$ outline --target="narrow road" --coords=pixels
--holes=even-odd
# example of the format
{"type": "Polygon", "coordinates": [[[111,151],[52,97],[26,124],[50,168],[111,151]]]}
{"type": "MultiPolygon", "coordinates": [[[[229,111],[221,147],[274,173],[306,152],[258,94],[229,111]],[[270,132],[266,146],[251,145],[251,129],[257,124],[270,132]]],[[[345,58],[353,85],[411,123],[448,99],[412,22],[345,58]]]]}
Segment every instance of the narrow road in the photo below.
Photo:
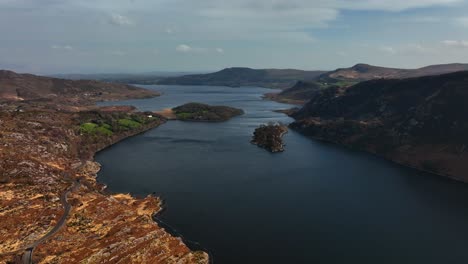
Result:
{"type": "MultiPolygon", "coordinates": [[[[49,232],[39,239],[30,245],[26,247],[24,254],[23,252],[22,260],[23,264],[32,264],[32,259],[35,248],[48,239],[54,235],[64,226],[72,208],[72,207],[68,202],[68,195],[73,191],[79,188],[80,184],[79,180],[75,180],[70,188],[61,195],[60,199],[64,209],[64,212],[62,216],[55,226],[49,232]]],[[[68,174],[65,178],[70,178],[68,174]]]]}

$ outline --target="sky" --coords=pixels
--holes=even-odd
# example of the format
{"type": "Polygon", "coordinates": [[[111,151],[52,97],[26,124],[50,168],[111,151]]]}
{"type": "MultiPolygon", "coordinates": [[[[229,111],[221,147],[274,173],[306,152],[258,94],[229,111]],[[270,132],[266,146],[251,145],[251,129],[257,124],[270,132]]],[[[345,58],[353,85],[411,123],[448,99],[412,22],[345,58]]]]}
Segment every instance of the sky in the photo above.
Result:
{"type": "Polygon", "coordinates": [[[71,73],[132,73],[158,71],[213,71],[228,67],[277,68],[293,68],[311,70],[329,70],[361,63],[392,67],[413,68],[434,64],[458,62],[468,63],[468,0],[0,0],[0,68],[40,74],[71,73]]]}

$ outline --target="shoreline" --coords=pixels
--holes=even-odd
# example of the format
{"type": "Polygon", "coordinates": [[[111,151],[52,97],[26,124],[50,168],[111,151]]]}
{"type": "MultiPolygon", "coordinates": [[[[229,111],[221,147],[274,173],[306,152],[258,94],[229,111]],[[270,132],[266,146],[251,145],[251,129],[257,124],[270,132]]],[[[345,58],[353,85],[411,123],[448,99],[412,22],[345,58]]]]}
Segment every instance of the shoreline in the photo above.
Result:
{"type": "MultiPolygon", "coordinates": [[[[413,165],[407,162],[401,161],[395,158],[387,157],[383,155],[380,155],[371,151],[364,149],[354,148],[350,146],[329,140],[319,137],[310,136],[305,134],[299,129],[290,128],[310,139],[325,143],[332,144],[336,146],[343,147],[352,150],[361,152],[366,153],[404,167],[410,168],[421,172],[452,180],[458,182],[464,183],[468,183],[468,179],[465,179],[445,173],[438,173],[424,169],[424,168],[413,165]]],[[[266,94],[262,97],[264,100],[268,100],[280,103],[286,103],[279,100],[275,100],[275,96],[267,96],[272,94],[270,94],[266,94]]],[[[285,110],[275,110],[275,112],[282,113],[292,118],[288,113],[291,109],[287,109],[285,110]]],[[[293,122],[288,124],[288,128],[291,123],[292,125],[293,122]]],[[[299,120],[293,119],[297,122],[299,120]]]]}
{"type": "MultiPolygon", "coordinates": [[[[163,214],[167,209],[166,202],[162,197],[151,194],[147,196],[151,196],[157,199],[159,202],[160,209],[152,214],[152,218],[156,224],[162,228],[171,235],[178,238],[182,239],[185,245],[194,251],[201,251],[206,252],[209,256],[208,262],[213,264],[212,254],[198,242],[187,239],[173,227],[159,219],[158,216],[163,214]]],[[[99,180],[99,173],[101,170],[101,164],[94,159],[100,152],[108,150],[114,146],[124,141],[132,138],[146,133],[151,130],[155,129],[171,120],[167,119],[166,121],[158,125],[149,127],[140,132],[124,137],[115,142],[104,147],[100,149],[94,153],[91,161],[99,165],[100,169],[97,171],[95,176],[97,183],[102,185],[103,187],[101,191],[105,194],[109,195],[113,195],[124,194],[120,192],[115,192],[108,188],[108,186],[106,183],[99,180]]],[[[135,199],[144,199],[144,197],[139,197],[134,194],[130,193],[124,193],[129,195],[135,199]]]]}
{"type": "Polygon", "coordinates": [[[339,143],[319,137],[309,136],[301,132],[300,130],[294,129],[295,131],[308,138],[322,143],[331,144],[335,146],[367,154],[403,167],[409,168],[417,171],[435,176],[446,179],[461,183],[468,183],[468,180],[458,177],[447,174],[441,173],[434,173],[436,172],[426,170],[420,167],[415,166],[405,162],[372,152],[364,149],[354,148],[354,147],[339,143]]]}
{"type": "Polygon", "coordinates": [[[278,93],[267,93],[263,94],[261,98],[264,100],[267,100],[279,103],[286,104],[294,105],[299,106],[303,106],[309,101],[307,100],[298,100],[292,99],[282,98],[278,96],[281,92],[281,91],[278,93]]]}
{"type": "Polygon", "coordinates": [[[214,258],[211,252],[211,251],[204,247],[198,242],[194,241],[188,239],[182,234],[169,224],[168,224],[159,218],[160,215],[164,214],[164,212],[169,209],[167,208],[165,200],[161,197],[159,197],[159,198],[161,202],[161,210],[153,214],[152,218],[154,222],[155,222],[167,232],[172,236],[180,238],[184,243],[184,244],[192,250],[197,251],[202,251],[208,254],[209,258],[208,257],[208,262],[209,264],[213,264],[214,262],[214,258]]]}
{"type": "MultiPolygon", "coordinates": [[[[2,237],[0,261],[18,261],[22,263],[55,261],[61,263],[80,261],[99,263],[117,258],[132,263],[131,258],[140,258],[150,263],[172,259],[180,260],[186,263],[210,263],[209,255],[205,252],[192,250],[180,237],[173,236],[151,218],[163,210],[161,198],[152,197],[138,197],[109,190],[103,182],[98,181],[99,164],[94,160],[97,154],[123,141],[144,133],[167,122],[165,118],[159,116],[141,123],[140,127],[125,130],[116,130],[113,135],[107,136],[101,135],[87,136],[79,131],[79,124],[88,120],[102,120],[114,114],[106,112],[87,112],[42,111],[9,112],[1,112],[3,129],[0,134],[5,140],[5,148],[0,152],[0,156],[15,162],[5,164],[4,170],[5,184],[0,184],[0,194],[5,198],[0,205],[3,209],[23,216],[24,220],[6,219],[0,228],[4,228],[9,237],[2,237]],[[20,160],[31,165],[26,184],[11,176],[20,160]],[[71,180],[80,182],[79,187],[70,189],[69,182],[63,175],[69,175],[71,180]],[[8,205],[19,198],[21,205],[8,205]],[[48,221],[37,221],[38,217],[47,217],[48,221]],[[32,124],[42,129],[31,129],[31,125],[25,124],[32,124]],[[29,245],[35,245],[34,250],[28,249],[29,245]],[[62,202],[65,193],[67,203],[62,202]],[[163,252],[158,254],[147,254],[151,252],[163,252]],[[117,219],[126,219],[123,224],[117,219]],[[108,245],[116,245],[115,250],[108,245]],[[24,192],[30,195],[24,197],[24,192]],[[146,240],[153,241],[146,244],[146,240]]],[[[120,118],[133,115],[147,117],[141,112],[123,112],[118,118],[100,122],[114,122],[120,118]]]]}

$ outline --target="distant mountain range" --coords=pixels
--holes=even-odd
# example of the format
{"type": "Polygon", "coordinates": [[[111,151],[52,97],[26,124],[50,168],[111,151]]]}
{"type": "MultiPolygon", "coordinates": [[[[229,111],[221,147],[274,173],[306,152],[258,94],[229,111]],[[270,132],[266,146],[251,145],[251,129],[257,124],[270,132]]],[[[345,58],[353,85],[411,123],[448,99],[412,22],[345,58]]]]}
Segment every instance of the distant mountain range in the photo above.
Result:
{"type": "Polygon", "coordinates": [[[290,126],[311,137],[370,152],[397,162],[427,171],[449,176],[468,181],[468,148],[468,71],[449,74],[401,79],[382,79],[366,81],[350,87],[335,87],[319,90],[312,95],[310,101],[300,110],[292,115],[297,121],[290,126]]]}
{"type": "Polygon", "coordinates": [[[249,86],[286,89],[292,86],[299,80],[313,80],[325,72],[326,71],[307,71],[291,69],[254,69],[248,68],[237,67],[233,68],[227,68],[214,73],[188,75],[177,77],[164,78],[158,81],[157,84],[178,85],[202,85],[225,86],[234,87],[245,86],[249,86]]]}
{"type": "Polygon", "coordinates": [[[61,74],[51,75],[50,77],[65,79],[76,80],[95,80],[109,82],[131,84],[149,84],[147,85],[156,84],[160,80],[164,78],[181,76],[189,74],[193,74],[193,72],[161,72],[155,71],[157,72],[137,73],[134,74],[126,73],[96,74],[61,74]]]}
{"type": "Polygon", "coordinates": [[[441,74],[468,70],[468,64],[449,64],[433,65],[416,69],[407,69],[389,68],[369,65],[367,64],[356,64],[355,66],[348,68],[343,68],[330,72],[324,74],[318,77],[317,81],[327,82],[350,81],[356,82],[382,78],[387,79],[398,79],[441,74]]]}
{"type": "Polygon", "coordinates": [[[332,85],[343,86],[349,86],[367,80],[383,78],[387,79],[394,78],[406,78],[440,74],[468,70],[468,64],[454,64],[434,65],[416,69],[402,69],[381,67],[364,64],[358,64],[349,68],[343,68],[332,71],[308,71],[293,69],[254,69],[243,67],[239,67],[227,68],[217,72],[209,73],[163,72],[153,72],[137,74],[66,74],[54,75],[53,77],[75,80],[94,80],[119,83],[144,84],[150,85],[154,84],[175,85],[204,85],[238,87],[243,86],[251,86],[271,88],[287,89],[293,87],[293,91],[287,92],[283,95],[279,95],[277,99],[298,100],[307,100],[309,92],[308,89],[325,88],[332,85]],[[300,98],[301,94],[307,95],[303,98],[300,98]]]}
{"type": "Polygon", "coordinates": [[[84,104],[104,100],[121,100],[129,98],[145,98],[159,95],[156,92],[124,84],[109,83],[91,80],[69,80],[39,76],[28,74],[20,74],[10,71],[0,70],[0,100],[18,101],[44,99],[57,100],[72,100],[84,104]]]}
{"type": "Polygon", "coordinates": [[[290,89],[283,92],[274,98],[270,96],[273,99],[289,102],[302,102],[309,99],[311,92],[322,88],[326,88],[334,85],[341,86],[350,86],[359,82],[374,79],[390,79],[397,78],[397,79],[441,74],[454,72],[468,70],[468,64],[454,64],[434,65],[416,69],[402,69],[381,67],[364,64],[358,64],[349,68],[343,68],[332,71],[306,71],[290,69],[255,69],[236,67],[238,68],[228,68],[214,73],[186,75],[177,77],[161,78],[155,83],[159,84],[180,85],[210,85],[235,87],[244,86],[255,86],[271,88],[290,89]]]}
{"type": "Polygon", "coordinates": [[[275,100],[288,103],[304,103],[308,101],[314,93],[315,91],[336,86],[341,87],[348,87],[363,81],[378,79],[400,79],[425,76],[436,75],[468,70],[468,64],[450,64],[434,65],[416,69],[402,69],[379,67],[366,64],[358,64],[352,67],[339,69],[322,74],[312,81],[299,81],[296,85],[277,94],[269,94],[265,97],[275,100]]]}

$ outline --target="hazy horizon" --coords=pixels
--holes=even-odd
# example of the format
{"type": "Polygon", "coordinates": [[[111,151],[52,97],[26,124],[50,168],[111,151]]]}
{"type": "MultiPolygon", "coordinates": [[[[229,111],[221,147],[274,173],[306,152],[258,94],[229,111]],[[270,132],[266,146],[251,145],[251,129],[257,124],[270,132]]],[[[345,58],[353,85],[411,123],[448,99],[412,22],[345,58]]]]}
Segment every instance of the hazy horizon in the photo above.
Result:
{"type": "MultiPolygon", "coordinates": [[[[321,71],[328,72],[340,69],[340,66],[332,69],[310,69],[288,68],[256,68],[240,66],[227,66],[226,68],[222,68],[210,70],[198,71],[180,71],[176,70],[158,71],[139,71],[117,72],[80,72],[82,73],[76,72],[48,73],[44,73],[24,72],[18,71],[18,73],[26,73],[41,74],[49,76],[72,75],[156,75],[160,74],[162,76],[170,75],[191,74],[201,74],[212,73],[220,71],[224,69],[231,68],[250,68],[256,70],[293,70],[316,71],[321,71]]],[[[398,69],[416,69],[425,67],[429,66],[451,64],[468,64],[468,63],[452,62],[442,64],[436,64],[424,65],[420,67],[410,68],[406,68],[402,67],[398,69]]],[[[359,62],[342,68],[349,68],[354,66],[358,64],[368,64],[363,62],[359,62]]],[[[371,66],[381,67],[385,67],[392,68],[384,65],[372,65],[371,66]]],[[[14,71],[13,69],[0,69],[1,70],[9,70],[14,71]]]]}
{"type": "Polygon", "coordinates": [[[255,68],[287,68],[309,70],[329,70],[364,63],[385,67],[414,68],[435,64],[468,62],[468,2],[464,0],[400,0],[394,1],[372,0],[345,1],[303,0],[243,0],[232,2],[212,0],[191,1],[185,0],[119,0],[115,1],[103,0],[98,2],[87,0],[46,0],[42,1],[24,0],[0,0],[0,34],[7,36],[0,45],[0,68],[23,72],[42,74],[139,73],[158,71],[171,72],[209,72],[235,66],[255,68]]]}

